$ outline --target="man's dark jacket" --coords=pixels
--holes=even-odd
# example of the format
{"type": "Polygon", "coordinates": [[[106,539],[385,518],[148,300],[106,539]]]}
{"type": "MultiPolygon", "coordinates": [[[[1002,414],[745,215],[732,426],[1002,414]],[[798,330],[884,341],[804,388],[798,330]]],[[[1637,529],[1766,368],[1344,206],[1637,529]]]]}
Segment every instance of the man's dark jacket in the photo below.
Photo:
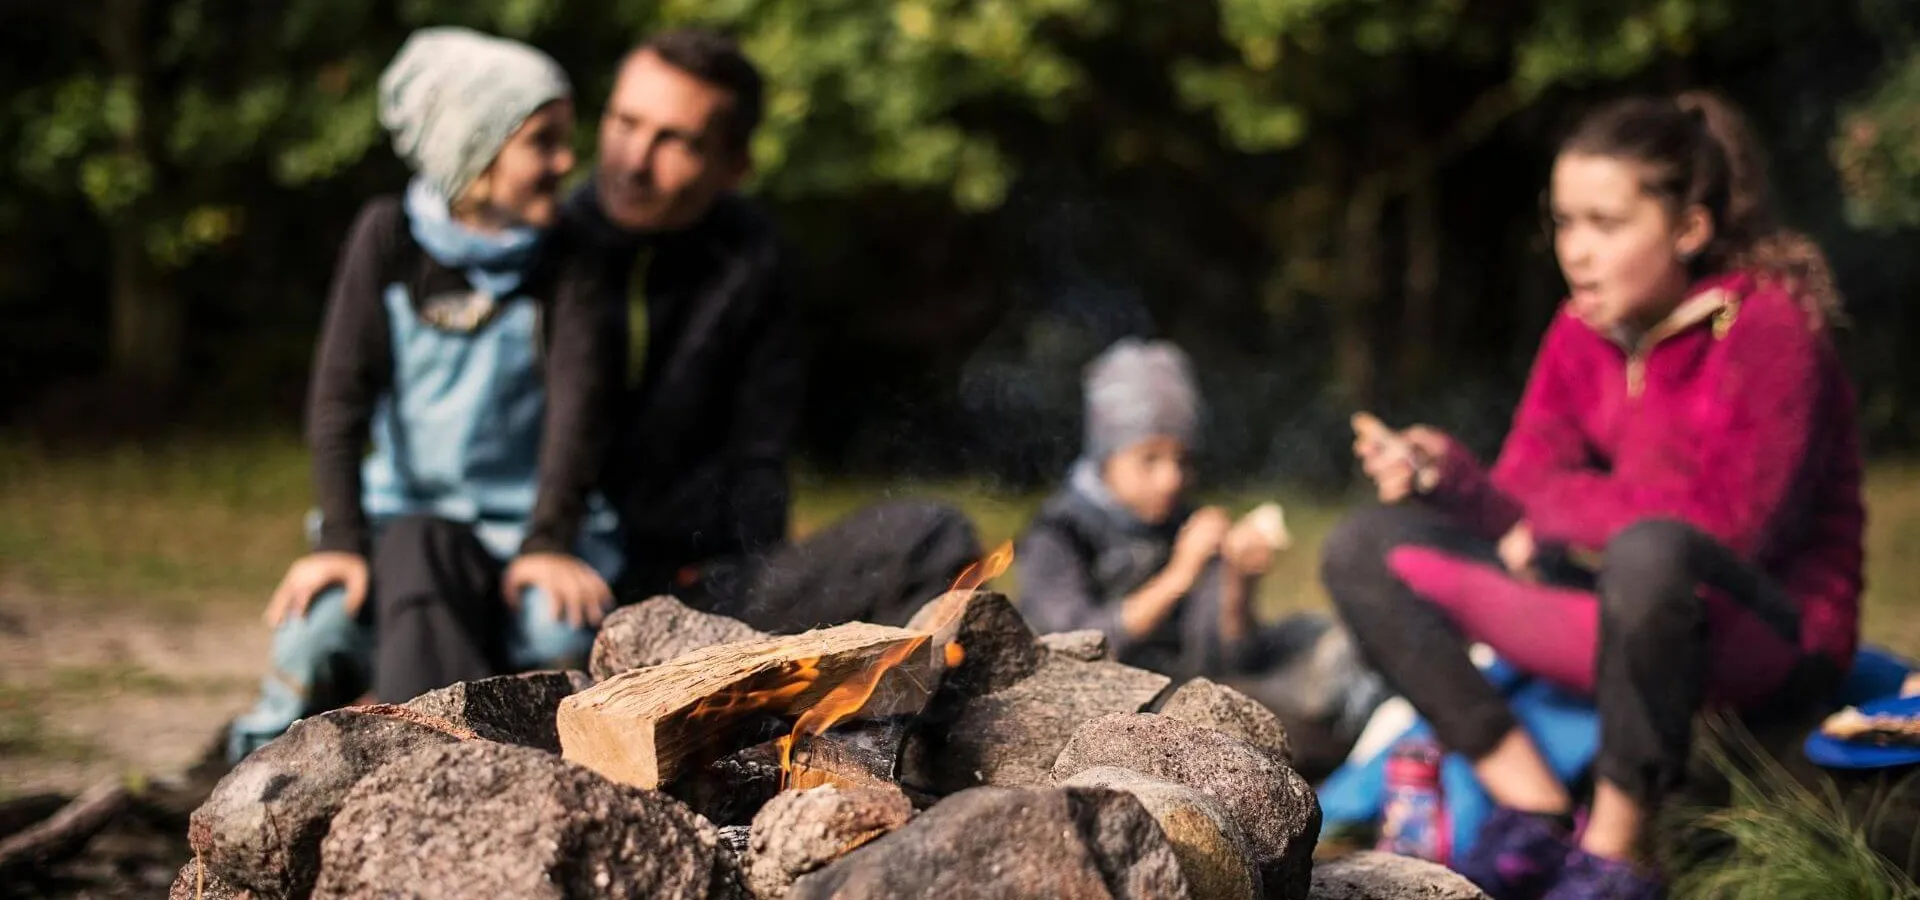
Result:
{"type": "MultiPolygon", "coordinates": [[[[603,214],[591,182],[571,196],[565,212],[611,254],[615,271],[642,278],[646,310],[644,364],[637,383],[629,383],[619,402],[616,436],[602,484],[620,512],[627,536],[628,566],[624,595],[665,590],[676,571],[711,560],[760,552],[785,538],[791,496],[786,467],[796,430],[804,378],[803,333],[796,300],[786,281],[779,242],[770,219],[749,200],[723,194],[701,221],[683,231],[642,235],[618,229],[603,214]]],[[[624,312],[635,286],[621,279],[610,301],[624,312]]],[[[622,371],[629,371],[622,340],[622,371]]]]}

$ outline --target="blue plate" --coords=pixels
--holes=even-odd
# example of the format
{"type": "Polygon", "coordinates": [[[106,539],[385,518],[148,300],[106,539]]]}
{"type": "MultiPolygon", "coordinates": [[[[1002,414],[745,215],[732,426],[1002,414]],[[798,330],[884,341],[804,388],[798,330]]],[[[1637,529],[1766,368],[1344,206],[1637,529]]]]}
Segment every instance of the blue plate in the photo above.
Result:
{"type": "MultiPolygon", "coordinates": [[[[1920,764],[1920,746],[1877,746],[1870,743],[1839,740],[1816,730],[1809,737],[1804,747],[1807,757],[1813,762],[1824,767],[1844,769],[1875,769],[1920,764]]],[[[1906,716],[1920,715],[1920,697],[1882,699],[1860,705],[1858,710],[1867,715],[1888,714],[1906,716]]]]}

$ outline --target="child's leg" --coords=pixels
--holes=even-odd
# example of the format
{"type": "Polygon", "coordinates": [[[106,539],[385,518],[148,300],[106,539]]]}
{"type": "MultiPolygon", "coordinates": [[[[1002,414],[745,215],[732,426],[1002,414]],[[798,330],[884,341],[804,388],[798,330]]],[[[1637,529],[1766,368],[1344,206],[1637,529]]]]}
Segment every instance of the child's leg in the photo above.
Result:
{"type": "Polygon", "coordinates": [[[370,683],[372,640],[369,628],[346,613],[344,590],[337,587],[326,590],[312,601],[304,616],[286,621],[274,633],[271,654],[272,671],[262,680],[260,695],[253,708],[233,721],[228,736],[228,760],[235,763],[263,744],[279,736],[298,719],[344,705],[354,700],[370,683]]]}
{"type": "Polygon", "coordinates": [[[528,588],[523,593],[507,639],[507,664],[514,671],[542,669],[585,669],[598,630],[592,625],[572,625],[563,618],[556,618],[552,597],[539,588],[528,588]]]}
{"type": "MultiPolygon", "coordinates": [[[[518,613],[509,620],[505,644],[506,665],[513,671],[544,669],[586,669],[597,630],[596,626],[584,624],[575,626],[556,616],[552,597],[542,590],[530,587],[521,595],[518,613]]],[[[624,561],[622,549],[612,536],[589,531],[581,537],[576,550],[576,555],[611,585],[621,574],[624,561]]]]}
{"type": "Polygon", "coordinates": [[[1433,548],[1464,564],[1496,565],[1493,544],[1468,533],[1438,513],[1421,507],[1403,506],[1367,510],[1350,517],[1330,535],[1324,548],[1323,579],[1364,658],[1428,720],[1442,744],[1476,761],[1476,770],[1495,801],[1507,807],[1545,813],[1564,813],[1570,805],[1568,794],[1515,720],[1504,699],[1466,655],[1467,638],[1445,610],[1413,590],[1388,561],[1397,551],[1412,547],[1433,548]]]}
{"type": "Polygon", "coordinates": [[[1681,781],[1690,749],[1694,716],[1712,694],[1736,702],[1757,700],[1781,685],[1798,660],[1798,614],[1791,600],[1771,581],[1712,539],[1685,525],[1650,521],[1625,531],[1607,548],[1599,580],[1601,600],[1600,636],[1595,693],[1601,715],[1601,743],[1595,771],[1601,786],[1583,847],[1597,855],[1620,858],[1634,850],[1646,814],[1681,781]],[[1702,585],[1715,589],[1714,600],[1703,598],[1702,585]]]}
{"type": "Polygon", "coordinates": [[[381,587],[375,596],[377,645],[374,672],[374,696],[385,702],[405,702],[420,694],[459,682],[489,677],[500,672],[501,638],[509,619],[500,586],[502,566],[477,538],[469,525],[431,517],[413,516],[391,521],[376,539],[372,560],[372,580],[381,587]]]}

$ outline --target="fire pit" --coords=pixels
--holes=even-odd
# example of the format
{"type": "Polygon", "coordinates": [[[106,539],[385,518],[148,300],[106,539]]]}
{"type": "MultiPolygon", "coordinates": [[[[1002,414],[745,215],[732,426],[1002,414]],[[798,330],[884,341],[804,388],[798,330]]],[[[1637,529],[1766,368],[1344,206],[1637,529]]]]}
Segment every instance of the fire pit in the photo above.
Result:
{"type": "MultiPolygon", "coordinates": [[[[460,684],[401,706],[342,710],[305,720],[231,772],[192,819],[194,853],[173,897],[592,897],[783,898],[872,897],[1308,898],[1320,811],[1309,786],[1290,768],[1284,733],[1270,712],[1232,690],[1198,679],[1170,692],[1169,679],[1108,660],[1098,634],[1035,637],[1007,598],[966,584],[928,604],[906,629],[856,623],[793,635],[765,635],[662,597],[618,611],[594,650],[597,683],[582,673],[539,673],[460,684]]],[[[1477,897],[1470,888],[1430,878],[1413,897],[1477,897]]]]}

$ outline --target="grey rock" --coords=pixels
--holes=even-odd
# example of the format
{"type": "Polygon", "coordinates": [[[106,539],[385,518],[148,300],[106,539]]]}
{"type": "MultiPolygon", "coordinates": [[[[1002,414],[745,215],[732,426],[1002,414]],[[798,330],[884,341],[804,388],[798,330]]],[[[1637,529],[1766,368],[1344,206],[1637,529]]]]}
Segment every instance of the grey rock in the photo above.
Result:
{"type": "Polygon", "coordinates": [[[1049,784],[1052,765],[1076,729],[1086,722],[1115,713],[1131,713],[1146,707],[1170,682],[1165,676],[1112,662],[1085,662],[1048,655],[1034,674],[1001,691],[966,701],[947,730],[944,746],[932,756],[934,786],[943,794],[982,784],[1006,786],[1037,786],[1049,784]]]}
{"type": "Polygon", "coordinates": [[[1111,649],[1105,633],[1098,630],[1090,629],[1041,635],[1038,639],[1043,648],[1049,652],[1072,659],[1089,662],[1111,659],[1111,649]]]}
{"type": "Polygon", "coordinates": [[[238,886],[272,897],[306,897],[319,874],[321,842],[351,789],[365,777],[387,763],[426,748],[454,744],[473,735],[450,724],[402,707],[380,706],[334,711],[296,722],[285,734],[255,751],[218,782],[207,801],[190,816],[189,841],[207,869],[238,886]]]}
{"type": "Polygon", "coordinates": [[[946,900],[1000,900],[1004,898],[1066,898],[1070,900],[1178,900],[1192,896],[1173,850],[1147,811],[1129,794],[1097,788],[1042,789],[982,787],[951,796],[898,830],[795,882],[788,900],[936,897],[946,900]]]}
{"type": "Polygon", "coordinates": [[[965,655],[961,662],[942,676],[941,693],[946,702],[1005,690],[1038,670],[1044,652],[1023,616],[1003,594],[981,591],[948,593],[924,606],[909,622],[907,628],[933,633],[936,647],[957,641],[965,655]]]}
{"type": "Polygon", "coordinates": [[[593,772],[534,749],[487,742],[470,742],[425,750],[387,766],[361,782],[349,796],[323,846],[324,867],[313,896],[322,900],[405,896],[429,900],[483,897],[550,898],[705,898],[734,896],[738,874],[714,827],[665,794],[610,782],[593,772]]]}
{"type": "Polygon", "coordinates": [[[768,803],[754,819],[746,865],[747,885],[757,900],[782,900],[796,879],[828,865],[848,853],[904,825],[915,813],[907,797],[897,789],[867,788],[841,789],[830,785],[810,790],[786,792],[768,803]]]}
{"type": "Polygon", "coordinates": [[[603,680],[624,671],[663,663],[703,647],[759,639],[767,635],[742,622],[728,617],[694,610],[672,597],[662,595],[622,608],[609,615],[602,624],[591,653],[589,671],[594,679],[603,680]]]}
{"type": "Polygon", "coordinates": [[[1321,864],[1314,869],[1310,900],[1488,900],[1488,896],[1468,880],[1443,866],[1415,858],[1375,852],[1359,852],[1321,864]]]}
{"type": "Polygon", "coordinates": [[[1179,687],[1164,703],[1158,711],[1161,715],[1231,734],[1267,751],[1283,764],[1292,766],[1292,749],[1285,727],[1273,712],[1254,699],[1239,691],[1203,678],[1195,678],[1179,687]]]}
{"type": "Polygon", "coordinates": [[[1130,770],[1102,767],[1083,771],[1064,782],[1063,786],[1108,788],[1128,793],[1138,800],[1159,825],[1176,854],[1196,900],[1257,900],[1262,896],[1261,877],[1244,836],[1216,799],[1192,788],[1149,777],[1130,770]]]}
{"type": "Polygon", "coordinates": [[[1187,786],[1216,798],[1247,839],[1267,895],[1291,898],[1305,897],[1311,878],[1312,856],[1321,824],[1321,810],[1312,788],[1298,774],[1265,751],[1229,734],[1155,714],[1120,714],[1089,721],[1075,732],[1053,768],[1054,779],[1063,782],[1084,771],[1099,767],[1116,767],[1187,786]]]}
{"type": "Polygon", "coordinates": [[[258,895],[224,880],[216,874],[205,871],[197,858],[183,866],[168,892],[168,900],[254,900],[258,895]]]}
{"type": "Polygon", "coordinates": [[[560,749],[555,716],[560,700],[591,685],[591,679],[582,671],[546,671],[502,676],[460,683],[421,695],[403,706],[468,728],[483,739],[529,747],[558,754],[560,749]]]}

